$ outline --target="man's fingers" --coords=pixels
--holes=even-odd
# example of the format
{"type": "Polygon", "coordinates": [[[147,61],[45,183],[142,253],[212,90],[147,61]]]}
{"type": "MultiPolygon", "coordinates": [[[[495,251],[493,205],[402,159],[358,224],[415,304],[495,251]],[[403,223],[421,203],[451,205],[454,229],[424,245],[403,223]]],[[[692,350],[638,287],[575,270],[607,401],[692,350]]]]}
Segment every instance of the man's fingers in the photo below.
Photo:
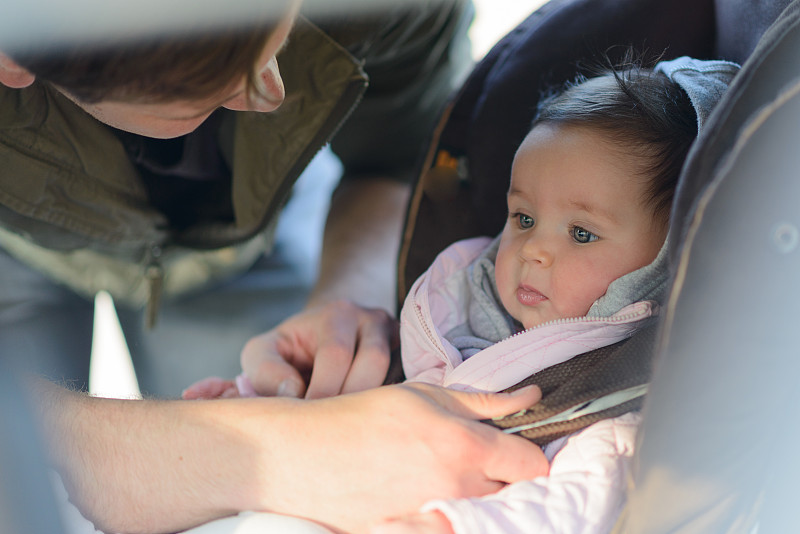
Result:
{"type": "Polygon", "coordinates": [[[482,393],[466,392],[432,387],[421,384],[410,384],[406,387],[413,387],[431,396],[444,408],[457,415],[472,419],[484,419],[505,416],[526,409],[535,404],[541,399],[541,391],[537,385],[527,386],[510,393],[482,393]]]}
{"type": "Polygon", "coordinates": [[[334,396],[344,392],[356,392],[382,384],[389,366],[389,353],[392,345],[398,343],[397,323],[386,312],[361,308],[346,301],[337,301],[289,319],[273,330],[251,339],[244,347],[241,357],[242,369],[258,395],[304,396],[310,399],[334,396]]]}
{"type": "MultiPolygon", "coordinates": [[[[549,471],[549,463],[539,446],[521,437],[504,433],[496,428],[486,425],[479,427],[479,432],[486,435],[490,448],[482,463],[487,480],[505,484],[547,475],[549,471]]],[[[541,389],[536,385],[525,387],[510,393],[483,394],[479,393],[453,392],[452,400],[455,404],[454,412],[470,418],[483,419],[503,416],[529,408],[541,399],[541,389]]]]}
{"type": "Polygon", "coordinates": [[[318,334],[318,340],[317,352],[314,357],[313,369],[306,394],[306,399],[314,399],[334,396],[340,393],[353,361],[357,339],[358,323],[354,315],[342,313],[330,316],[324,325],[324,330],[318,334]]]}
{"type": "Polygon", "coordinates": [[[348,372],[353,358],[352,348],[344,347],[340,345],[329,344],[320,348],[315,357],[314,367],[305,398],[310,399],[316,399],[335,396],[339,394],[348,372]]]}
{"type": "MultiPolygon", "coordinates": [[[[383,383],[389,368],[391,344],[394,340],[392,332],[387,332],[387,325],[380,325],[370,322],[361,327],[358,345],[354,360],[345,380],[341,393],[353,393],[379,386],[383,383]]],[[[388,328],[395,329],[395,324],[390,324],[388,328]]]]}
{"type": "Polygon", "coordinates": [[[330,318],[325,333],[319,337],[320,346],[315,357],[314,368],[306,397],[310,399],[332,396],[341,393],[353,393],[382,385],[389,367],[391,346],[399,344],[399,329],[396,321],[383,311],[361,309],[356,313],[340,313],[330,318]]]}
{"type": "Polygon", "coordinates": [[[528,480],[540,476],[546,476],[549,472],[549,464],[543,452],[539,446],[521,437],[504,433],[491,427],[486,429],[499,434],[495,437],[491,456],[486,460],[484,471],[488,479],[509,484],[523,480],[528,480]]]}
{"type": "Polygon", "coordinates": [[[247,375],[250,379],[254,389],[259,396],[272,396],[293,397],[298,398],[303,396],[306,390],[305,382],[299,372],[293,367],[283,360],[267,360],[262,362],[253,376],[247,375]]]}
{"type": "MultiPolygon", "coordinates": [[[[481,454],[476,459],[474,464],[484,475],[483,480],[491,486],[493,491],[505,484],[546,475],[549,471],[549,465],[541,449],[536,445],[518,436],[506,434],[496,428],[476,422],[468,422],[473,432],[478,434],[483,445],[481,454]]],[[[470,419],[484,419],[503,416],[529,408],[541,399],[541,390],[536,386],[528,386],[510,393],[472,393],[456,391],[423,384],[409,383],[399,387],[412,389],[427,397],[443,409],[455,415],[470,419]]],[[[483,494],[477,488],[473,488],[473,494],[483,494]]]]}
{"type": "Polygon", "coordinates": [[[305,393],[305,383],[299,371],[284,358],[279,349],[280,337],[277,332],[271,332],[252,339],[246,344],[242,352],[241,359],[242,368],[245,374],[249,379],[255,392],[261,396],[276,396],[299,397],[305,393]]]}

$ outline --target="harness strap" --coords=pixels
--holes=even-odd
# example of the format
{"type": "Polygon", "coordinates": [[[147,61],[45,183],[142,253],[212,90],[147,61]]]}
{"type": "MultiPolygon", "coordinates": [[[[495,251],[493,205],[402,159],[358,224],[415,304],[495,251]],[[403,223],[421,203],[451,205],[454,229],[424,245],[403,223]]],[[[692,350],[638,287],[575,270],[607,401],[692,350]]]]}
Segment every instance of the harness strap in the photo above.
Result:
{"type": "Polygon", "coordinates": [[[630,338],[577,356],[565,362],[545,369],[532,375],[504,391],[509,392],[531,384],[537,384],[542,389],[542,399],[530,408],[521,412],[483,422],[526,438],[539,445],[543,445],[604,419],[615,417],[642,407],[651,375],[657,328],[655,321],[630,338]]]}

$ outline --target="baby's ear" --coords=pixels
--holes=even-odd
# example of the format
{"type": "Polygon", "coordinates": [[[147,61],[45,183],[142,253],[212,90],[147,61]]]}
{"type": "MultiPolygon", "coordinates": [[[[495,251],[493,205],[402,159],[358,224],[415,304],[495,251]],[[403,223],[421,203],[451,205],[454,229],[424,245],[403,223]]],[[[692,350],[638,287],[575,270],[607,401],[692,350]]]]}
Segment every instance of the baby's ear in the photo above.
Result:
{"type": "Polygon", "coordinates": [[[27,70],[19,65],[8,56],[0,52],[0,83],[10,88],[17,89],[28,87],[35,80],[35,76],[27,70]]]}

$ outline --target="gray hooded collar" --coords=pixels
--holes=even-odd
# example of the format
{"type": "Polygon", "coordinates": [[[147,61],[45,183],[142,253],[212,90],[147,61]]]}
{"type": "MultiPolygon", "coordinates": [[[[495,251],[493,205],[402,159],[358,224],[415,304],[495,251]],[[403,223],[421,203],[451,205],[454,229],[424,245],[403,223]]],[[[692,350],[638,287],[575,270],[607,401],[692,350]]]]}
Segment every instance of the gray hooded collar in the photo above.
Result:
{"type": "MultiPolygon", "coordinates": [[[[679,85],[688,95],[697,115],[698,133],[703,129],[708,117],[734,77],[740,69],[739,65],[731,62],[718,60],[706,61],[683,56],[673,60],[660,62],[654,67],[654,71],[663,73],[671,80],[679,85]]],[[[588,316],[604,317],[611,316],[630,303],[642,300],[654,300],[662,303],[667,293],[668,275],[668,236],[659,253],[652,263],[617,279],[610,284],[606,294],[596,301],[587,313],[588,316]]]]}

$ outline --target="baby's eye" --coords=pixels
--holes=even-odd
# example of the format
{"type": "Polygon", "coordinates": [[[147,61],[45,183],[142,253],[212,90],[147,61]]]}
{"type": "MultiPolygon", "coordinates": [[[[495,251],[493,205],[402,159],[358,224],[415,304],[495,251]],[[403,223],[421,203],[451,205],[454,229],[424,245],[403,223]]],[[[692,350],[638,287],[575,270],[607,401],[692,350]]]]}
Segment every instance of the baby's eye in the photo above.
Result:
{"type": "Polygon", "coordinates": [[[516,216],[518,220],[519,227],[522,229],[528,229],[534,227],[534,219],[527,215],[521,213],[517,213],[516,216]]]}
{"type": "Polygon", "coordinates": [[[587,243],[595,241],[600,238],[591,232],[581,227],[577,226],[573,226],[570,231],[571,234],[574,240],[579,243],[587,243]]]}

